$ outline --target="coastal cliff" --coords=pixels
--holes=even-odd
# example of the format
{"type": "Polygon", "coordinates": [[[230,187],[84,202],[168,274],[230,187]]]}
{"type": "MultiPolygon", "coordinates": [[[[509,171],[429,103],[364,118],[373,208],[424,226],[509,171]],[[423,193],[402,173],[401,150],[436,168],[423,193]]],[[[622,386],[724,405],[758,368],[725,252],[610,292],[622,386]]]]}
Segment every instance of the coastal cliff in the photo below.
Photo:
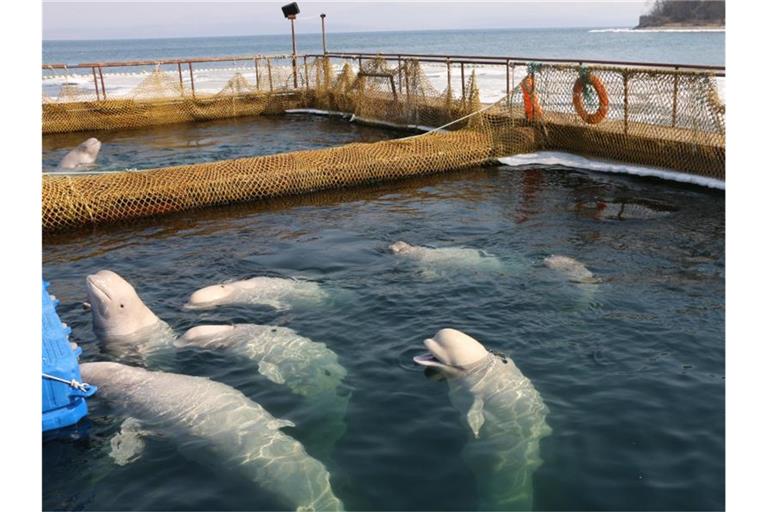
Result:
{"type": "Polygon", "coordinates": [[[725,28],[725,1],[697,0],[678,1],[674,0],[656,0],[648,14],[640,16],[638,25],[635,29],[660,28],[725,28]]]}

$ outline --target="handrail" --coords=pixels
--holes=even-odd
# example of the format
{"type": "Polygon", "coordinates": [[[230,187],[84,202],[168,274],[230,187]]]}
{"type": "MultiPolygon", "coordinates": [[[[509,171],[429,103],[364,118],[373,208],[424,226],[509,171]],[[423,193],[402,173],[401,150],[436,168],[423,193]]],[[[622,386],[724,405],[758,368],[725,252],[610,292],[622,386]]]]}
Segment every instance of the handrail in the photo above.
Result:
{"type": "Polygon", "coordinates": [[[255,59],[290,59],[293,55],[260,55],[241,56],[211,57],[184,58],[128,61],[97,62],[74,64],[42,64],[42,70],[59,69],[87,68],[98,67],[129,67],[134,66],[157,65],[183,64],[194,63],[219,62],[248,61],[252,61],[255,59]]]}
{"type": "Polygon", "coordinates": [[[715,71],[717,76],[725,76],[725,66],[660,63],[629,61],[617,61],[593,59],[569,59],[526,57],[486,56],[456,55],[430,54],[347,52],[330,52],[326,54],[308,54],[307,57],[324,57],[352,59],[367,58],[383,58],[389,60],[395,60],[399,58],[413,58],[426,62],[435,62],[444,63],[448,61],[455,63],[474,64],[496,64],[525,65],[532,61],[536,62],[579,65],[584,64],[627,66],[681,70],[700,70],[715,71]]]}
{"type": "MultiPolygon", "coordinates": [[[[338,52],[330,52],[325,54],[315,54],[297,55],[297,58],[319,58],[323,57],[340,58],[369,59],[378,57],[393,60],[400,58],[414,58],[426,62],[444,63],[448,61],[459,64],[487,64],[524,65],[533,61],[537,62],[575,65],[588,64],[628,66],[681,70],[699,70],[714,71],[717,76],[725,76],[725,66],[659,63],[628,61],[617,61],[593,59],[567,59],[528,57],[484,56],[432,54],[400,53],[338,52]]],[[[289,54],[283,55],[259,55],[216,57],[204,57],[146,60],[101,62],[73,64],[43,64],[41,69],[63,69],[105,67],[121,67],[216,62],[251,61],[255,59],[288,59],[293,57],[289,54]]]]}

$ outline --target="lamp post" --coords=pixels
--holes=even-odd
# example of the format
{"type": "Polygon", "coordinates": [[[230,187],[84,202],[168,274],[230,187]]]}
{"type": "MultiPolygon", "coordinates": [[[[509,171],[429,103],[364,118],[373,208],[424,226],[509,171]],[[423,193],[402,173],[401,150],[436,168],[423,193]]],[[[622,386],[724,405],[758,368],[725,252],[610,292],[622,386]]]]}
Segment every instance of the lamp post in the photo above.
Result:
{"type": "Polygon", "coordinates": [[[322,30],[322,36],[323,54],[327,54],[326,38],[325,23],[326,14],[322,13],[324,14],[320,14],[322,30]]]}
{"type": "Polygon", "coordinates": [[[294,89],[298,88],[296,52],[295,28],[294,23],[297,15],[300,11],[297,3],[293,2],[284,6],[281,8],[285,18],[290,20],[291,24],[292,50],[292,63],[293,73],[294,89]]]}

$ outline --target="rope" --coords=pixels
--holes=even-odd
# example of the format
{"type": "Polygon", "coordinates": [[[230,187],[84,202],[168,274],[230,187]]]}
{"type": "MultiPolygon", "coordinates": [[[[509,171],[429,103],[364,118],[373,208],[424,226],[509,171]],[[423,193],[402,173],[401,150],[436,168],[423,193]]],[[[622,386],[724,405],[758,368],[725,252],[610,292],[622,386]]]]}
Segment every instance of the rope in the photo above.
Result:
{"type": "Polygon", "coordinates": [[[532,75],[541,71],[542,67],[542,63],[533,61],[528,63],[527,68],[527,73],[528,75],[532,75]]]}
{"type": "Polygon", "coordinates": [[[42,377],[47,379],[66,384],[82,392],[87,392],[90,385],[86,383],[79,382],[75,379],[68,380],[55,376],[46,373],[42,373],[42,377]]]}
{"type": "Polygon", "coordinates": [[[516,86],[507,96],[479,110],[470,113],[462,117],[441,126],[432,129],[424,133],[402,138],[397,140],[407,140],[431,134],[435,132],[443,131],[446,128],[466,119],[482,113],[507,101],[511,97],[513,96],[520,86],[516,86]]]}
{"type": "Polygon", "coordinates": [[[588,67],[584,65],[580,65],[578,71],[579,79],[582,83],[583,87],[583,95],[586,102],[590,104],[590,106],[595,106],[596,92],[591,84],[590,79],[590,71],[588,67]]]}

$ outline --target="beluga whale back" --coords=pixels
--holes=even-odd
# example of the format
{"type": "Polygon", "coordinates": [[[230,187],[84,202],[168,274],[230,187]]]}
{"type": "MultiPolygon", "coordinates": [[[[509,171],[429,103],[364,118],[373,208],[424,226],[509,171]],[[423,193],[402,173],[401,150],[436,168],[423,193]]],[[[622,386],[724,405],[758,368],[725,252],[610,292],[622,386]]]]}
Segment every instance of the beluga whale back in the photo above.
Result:
{"type": "Polygon", "coordinates": [[[389,246],[389,250],[396,256],[408,259],[426,267],[449,269],[466,269],[471,268],[488,271],[498,271],[504,269],[500,259],[481,250],[461,247],[453,247],[435,248],[411,245],[403,241],[397,241],[389,246]]]}
{"type": "Polygon", "coordinates": [[[334,511],[343,509],[343,503],[334,495],[330,482],[330,475],[322,463],[308,455],[301,444],[278,429],[293,425],[289,422],[275,418],[260,406],[232,387],[205,378],[162,372],[155,372],[111,362],[81,363],[81,375],[84,380],[99,387],[98,399],[104,399],[124,414],[136,419],[149,431],[156,430],[177,442],[181,453],[206,464],[214,460],[239,473],[276,497],[282,504],[295,510],[334,511]]]}
{"type": "Polygon", "coordinates": [[[205,287],[193,293],[185,306],[190,309],[207,309],[229,304],[258,304],[270,306],[279,310],[288,309],[296,304],[307,303],[318,303],[325,299],[327,295],[318,284],[310,281],[261,276],[245,280],[217,284],[205,287]]]}
{"type": "Polygon", "coordinates": [[[334,444],[346,430],[345,417],[350,397],[342,382],[347,373],[344,367],[339,364],[337,355],[324,344],[302,336],[290,328],[268,325],[239,324],[235,325],[205,325],[192,328],[173,343],[177,348],[192,347],[208,351],[225,351],[258,364],[259,373],[274,383],[284,385],[294,393],[305,398],[299,425],[307,431],[308,446],[316,447],[323,456],[329,456],[334,444]]]}
{"type": "Polygon", "coordinates": [[[489,352],[479,342],[462,332],[452,329],[441,329],[434,337],[423,341],[429,353],[414,357],[416,363],[423,366],[435,368],[445,375],[449,383],[451,402],[464,416],[472,435],[465,447],[463,456],[476,476],[480,499],[479,510],[531,510],[533,499],[532,474],[542,463],[539,453],[539,440],[552,432],[545,420],[548,409],[532,384],[508,357],[489,352]]]}
{"type": "Polygon", "coordinates": [[[86,282],[87,293],[91,307],[94,332],[99,339],[104,342],[109,352],[122,357],[138,357],[143,360],[153,352],[170,346],[175,336],[169,325],[157,317],[142,301],[131,284],[116,273],[108,270],[102,270],[87,277],[86,282]]]}

